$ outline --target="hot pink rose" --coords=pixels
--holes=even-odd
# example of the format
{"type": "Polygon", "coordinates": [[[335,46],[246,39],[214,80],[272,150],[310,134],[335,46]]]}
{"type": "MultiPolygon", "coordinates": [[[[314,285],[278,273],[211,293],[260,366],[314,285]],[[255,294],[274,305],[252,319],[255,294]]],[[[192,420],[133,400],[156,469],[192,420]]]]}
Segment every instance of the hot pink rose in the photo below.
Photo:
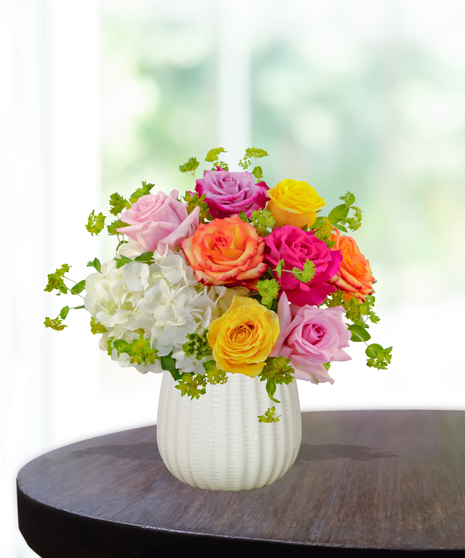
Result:
{"type": "Polygon", "coordinates": [[[342,253],[337,250],[330,251],[325,243],[315,237],[312,231],[304,231],[294,226],[286,225],[280,228],[275,228],[272,233],[265,238],[266,244],[264,261],[272,268],[276,268],[281,259],[284,259],[284,270],[292,271],[295,266],[302,270],[307,259],[313,262],[315,269],[315,274],[310,282],[304,283],[296,279],[292,273],[283,272],[280,277],[274,272],[274,278],[280,283],[281,287],[287,294],[289,301],[300,306],[309,305],[320,305],[331,292],[335,292],[336,287],[330,284],[329,280],[338,273],[342,259],[342,253]]]}
{"type": "Polygon", "coordinates": [[[341,306],[323,309],[306,305],[300,308],[295,305],[289,305],[286,293],[283,293],[278,304],[278,311],[280,330],[280,334],[274,346],[270,356],[283,356],[290,359],[295,371],[294,377],[316,383],[329,382],[334,383],[323,364],[327,362],[351,360],[351,357],[342,349],[349,346],[349,341],[351,334],[343,320],[344,310],[341,306]]]}
{"type": "Polygon", "coordinates": [[[229,217],[244,211],[249,219],[252,211],[264,208],[269,199],[266,193],[269,188],[264,181],[256,184],[254,176],[248,172],[233,172],[218,170],[216,171],[205,171],[202,179],[197,179],[195,189],[199,195],[207,195],[205,200],[209,207],[211,215],[215,218],[220,218],[229,217]]]}
{"type": "Polygon", "coordinates": [[[179,245],[182,240],[194,234],[199,224],[199,207],[195,208],[191,214],[187,213],[186,205],[178,200],[178,190],[173,190],[170,195],[160,192],[143,196],[128,210],[122,213],[121,220],[130,225],[116,230],[142,245],[145,251],[157,251],[162,255],[167,247],[172,248],[179,245]]]}

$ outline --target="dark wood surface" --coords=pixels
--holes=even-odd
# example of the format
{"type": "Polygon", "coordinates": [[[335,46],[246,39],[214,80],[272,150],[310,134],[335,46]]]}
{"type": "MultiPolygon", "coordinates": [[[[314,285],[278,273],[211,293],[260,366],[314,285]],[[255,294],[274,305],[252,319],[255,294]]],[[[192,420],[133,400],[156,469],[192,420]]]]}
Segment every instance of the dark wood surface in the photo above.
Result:
{"type": "Polygon", "coordinates": [[[273,485],[255,490],[232,493],[205,491],[184,485],[167,471],[157,450],[155,426],[110,434],[61,448],[35,459],[22,468],[18,476],[18,504],[20,529],[29,545],[43,558],[123,557],[154,558],[167,556],[246,557],[408,556],[412,557],[465,555],[465,412],[447,411],[351,411],[303,413],[303,442],[297,461],[288,473],[273,485]]]}

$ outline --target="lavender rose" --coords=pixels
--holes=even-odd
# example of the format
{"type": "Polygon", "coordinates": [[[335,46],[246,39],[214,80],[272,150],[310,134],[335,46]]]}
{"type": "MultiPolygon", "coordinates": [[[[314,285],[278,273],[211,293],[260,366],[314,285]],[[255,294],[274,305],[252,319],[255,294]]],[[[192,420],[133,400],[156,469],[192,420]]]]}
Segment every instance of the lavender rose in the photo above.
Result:
{"type": "Polygon", "coordinates": [[[329,250],[325,243],[315,237],[312,231],[303,231],[299,228],[290,225],[286,225],[280,228],[275,228],[272,233],[265,238],[266,245],[264,261],[272,268],[276,268],[280,260],[284,259],[284,271],[279,278],[275,271],[274,277],[280,284],[282,290],[286,292],[290,302],[301,306],[306,304],[319,306],[331,292],[335,292],[336,288],[329,283],[330,279],[338,273],[342,259],[342,253],[337,250],[329,250]],[[304,283],[296,279],[292,273],[287,272],[296,267],[302,270],[307,259],[313,262],[316,271],[310,282],[304,283]]]}
{"type": "Polygon", "coordinates": [[[283,292],[278,305],[278,310],[280,334],[274,346],[270,356],[282,356],[289,358],[295,371],[294,377],[316,383],[327,382],[334,383],[323,364],[327,362],[351,360],[351,357],[342,349],[349,346],[350,332],[343,320],[344,309],[340,306],[322,309],[307,305],[300,307],[293,305],[289,306],[287,295],[283,292]]]}
{"type": "Polygon", "coordinates": [[[264,208],[269,199],[267,193],[268,187],[265,182],[260,182],[255,184],[254,176],[248,172],[233,172],[218,170],[216,171],[205,171],[202,179],[197,179],[195,190],[200,195],[207,195],[205,200],[209,207],[209,211],[213,218],[221,218],[230,217],[244,211],[249,219],[252,211],[264,208]]]}
{"type": "Polygon", "coordinates": [[[186,205],[178,200],[178,190],[173,190],[170,195],[160,192],[143,196],[128,210],[122,213],[120,219],[130,225],[116,230],[140,244],[145,251],[157,251],[163,255],[167,247],[172,248],[179,246],[182,240],[193,235],[198,227],[199,223],[199,207],[195,208],[191,214],[187,213],[186,205]]]}

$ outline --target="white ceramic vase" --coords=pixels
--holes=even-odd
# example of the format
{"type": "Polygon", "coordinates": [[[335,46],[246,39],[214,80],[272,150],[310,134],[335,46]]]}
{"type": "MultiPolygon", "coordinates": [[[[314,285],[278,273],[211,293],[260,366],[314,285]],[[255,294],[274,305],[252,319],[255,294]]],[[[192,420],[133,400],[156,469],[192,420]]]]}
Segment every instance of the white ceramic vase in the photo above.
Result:
{"type": "Polygon", "coordinates": [[[212,490],[235,491],[259,488],[272,483],[285,474],[295,461],[301,444],[301,413],[296,381],[288,385],[278,385],[275,397],[282,403],[274,404],[277,415],[281,415],[279,423],[260,423],[257,417],[266,411],[270,403],[264,383],[241,374],[228,374],[228,383],[220,385],[207,385],[207,393],[193,400],[186,396],[182,397],[170,373],[164,371],[158,410],[157,439],[160,454],[169,471],[181,481],[195,487],[212,490]]]}

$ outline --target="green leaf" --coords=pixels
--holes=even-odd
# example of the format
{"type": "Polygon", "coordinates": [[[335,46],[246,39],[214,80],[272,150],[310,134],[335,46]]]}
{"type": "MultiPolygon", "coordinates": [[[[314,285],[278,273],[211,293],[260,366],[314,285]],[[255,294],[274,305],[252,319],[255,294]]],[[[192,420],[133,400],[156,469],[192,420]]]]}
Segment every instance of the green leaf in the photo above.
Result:
{"type": "Polygon", "coordinates": [[[101,324],[92,316],[90,322],[91,329],[91,333],[94,335],[101,333],[106,333],[108,330],[101,324]]]}
{"type": "Polygon", "coordinates": [[[272,212],[266,209],[261,209],[252,211],[251,217],[249,221],[252,226],[256,229],[258,235],[263,237],[266,236],[272,232],[275,224],[275,220],[272,214],[272,212]]]}
{"type": "Polygon", "coordinates": [[[276,415],[274,406],[273,406],[267,410],[263,415],[258,416],[258,418],[260,423],[275,423],[279,422],[279,419],[281,415],[277,416],[276,415]]]}
{"type": "Polygon", "coordinates": [[[262,298],[261,299],[261,303],[268,308],[271,309],[273,305],[273,301],[277,299],[280,288],[279,283],[274,279],[264,280],[260,280],[257,285],[258,292],[262,298]]]}
{"type": "Polygon", "coordinates": [[[125,209],[129,209],[130,205],[128,201],[119,194],[114,192],[110,197],[110,201],[109,203],[112,208],[110,211],[111,214],[116,215],[120,213],[125,209]]]}
{"type": "Polygon", "coordinates": [[[183,173],[192,173],[195,177],[195,172],[199,165],[198,159],[194,158],[189,158],[189,160],[183,165],[179,165],[179,170],[183,173]]]}
{"type": "Polygon", "coordinates": [[[253,169],[252,174],[255,178],[257,182],[262,180],[263,178],[263,171],[261,167],[259,166],[257,166],[253,169]]]}
{"type": "Polygon", "coordinates": [[[51,319],[50,317],[46,317],[44,323],[45,327],[53,329],[57,331],[61,331],[68,326],[62,323],[60,317],[54,318],[56,319],[51,319]]]}
{"type": "Polygon", "coordinates": [[[153,251],[147,251],[136,257],[134,261],[139,262],[148,263],[152,263],[154,262],[153,255],[153,251]]]}
{"type": "Polygon", "coordinates": [[[119,258],[115,258],[113,259],[117,262],[116,266],[118,270],[120,268],[123,266],[128,263],[131,263],[133,260],[123,255],[119,258]]]}
{"type": "Polygon", "coordinates": [[[296,267],[293,268],[292,272],[295,278],[300,281],[304,283],[309,283],[314,276],[315,272],[315,266],[313,262],[307,259],[302,270],[296,267]]]}
{"type": "Polygon", "coordinates": [[[343,196],[342,195],[339,199],[343,200],[346,206],[350,207],[351,206],[355,203],[356,200],[355,195],[350,192],[349,192],[343,196]]]}
{"type": "Polygon", "coordinates": [[[175,368],[175,369],[169,371],[171,375],[176,382],[180,380],[182,376],[182,374],[180,374],[179,370],[175,368]]]}
{"type": "Polygon", "coordinates": [[[350,208],[347,205],[344,204],[337,206],[329,213],[328,218],[332,224],[336,224],[341,220],[347,217],[350,208]]]}
{"type": "Polygon", "coordinates": [[[66,306],[62,308],[59,314],[59,315],[62,320],[66,319],[66,318],[68,314],[70,309],[69,306],[66,306]]]}
{"type": "Polygon", "coordinates": [[[86,267],[94,267],[100,274],[101,272],[101,264],[98,258],[94,258],[94,260],[87,263],[86,267]]]}
{"type": "Polygon", "coordinates": [[[208,342],[207,335],[209,330],[205,329],[201,335],[196,332],[186,335],[187,342],[183,345],[183,349],[187,357],[193,356],[200,362],[204,357],[208,357],[212,354],[212,350],[208,342]]]}
{"type": "Polygon", "coordinates": [[[73,286],[70,290],[71,294],[78,294],[82,292],[85,288],[85,280],[83,280],[73,286]]]}
{"type": "Polygon", "coordinates": [[[113,341],[113,347],[117,350],[118,358],[122,352],[128,353],[129,346],[130,346],[128,342],[122,339],[118,339],[113,341]]]}
{"type": "Polygon", "coordinates": [[[356,342],[364,342],[368,341],[371,337],[367,330],[363,326],[357,325],[350,325],[349,324],[348,329],[352,332],[351,341],[356,342]]]}
{"type": "Polygon", "coordinates": [[[137,189],[131,196],[129,200],[129,202],[131,205],[137,202],[142,196],[150,194],[151,190],[155,185],[155,184],[142,181],[142,187],[137,189]]]}
{"type": "Polygon", "coordinates": [[[392,346],[385,349],[380,345],[375,343],[368,346],[365,352],[368,357],[367,362],[367,366],[385,370],[391,362],[392,356],[392,346]]]}
{"type": "Polygon", "coordinates": [[[170,355],[161,356],[160,359],[161,368],[164,370],[170,371],[177,370],[176,365],[176,360],[170,355]]]}
{"type": "Polygon", "coordinates": [[[199,197],[197,193],[187,192],[186,193],[183,199],[187,205],[187,210],[188,214],[192,213],[196,206],[200,208],[199,217],[199,221],[202,223],[212,219],[211,215],[209,213],[209,207],[206,201],[205,203],[206,196],[205,194],[199,197]]]}
{"type": "Polygon", "coordinates": [[[90,214],[86,226],[87,231],[94,235],[94,234],[98,235],[103,229],[105,225],[105,221],[106,217],[100,212],[96,217],[94,209],[90,214]]]}
{"type": "Polygon", "coordinates": [[[120,219],[114,221],[109,225],[107,225],[107,231],[109,235],[114,235],[123,234],[125,233],[118,233],[117,229],[118,229],[130,226],[129,224],[124,222],[120,219]]]}
{"type": "Polygon", "coordinates": [[[255,160],[263,157],[268,156],[268,153],[264,150],[256,148],[247,148],[243,159],[239,161],[238,165],[245,170],[249,167],[251,163],[250,159],[254,158],[255,160]]]}
{"type": "Polygon", "coordinates": [[[243,211],[242,210],[239,214],[239,217],[243,222],[248,223],[248,219],[246,213],[243,211]]]}
{"type": "MultiPolygon", "coordinates": [[[[206,162],[210,162],[213,163],[217,162],[221,153],[225,153],[227,152],[224,148],[220,147],[216,148],[214,148],[209,150],[207,153],[205,160],[206,162]]],[[[183,172],[187,172],[185,171],[180,171],[183,172]]]]}
{"type": "Polygon", "coordinates": [[[283,267],[284,269],[284,263],[285,265],[284,259],[281,259],[278,264],[275,270],[279,278],[280,276],[281,278],[283,267]]]}
{"type": "Polygon", "coordinates": [[[367,347],[365,352],[368,357],[372,358],[376,358],[380,352],[381,352],[385,349],[379,344],[374,343],[372,344],[371,344],[367,347]]]}

